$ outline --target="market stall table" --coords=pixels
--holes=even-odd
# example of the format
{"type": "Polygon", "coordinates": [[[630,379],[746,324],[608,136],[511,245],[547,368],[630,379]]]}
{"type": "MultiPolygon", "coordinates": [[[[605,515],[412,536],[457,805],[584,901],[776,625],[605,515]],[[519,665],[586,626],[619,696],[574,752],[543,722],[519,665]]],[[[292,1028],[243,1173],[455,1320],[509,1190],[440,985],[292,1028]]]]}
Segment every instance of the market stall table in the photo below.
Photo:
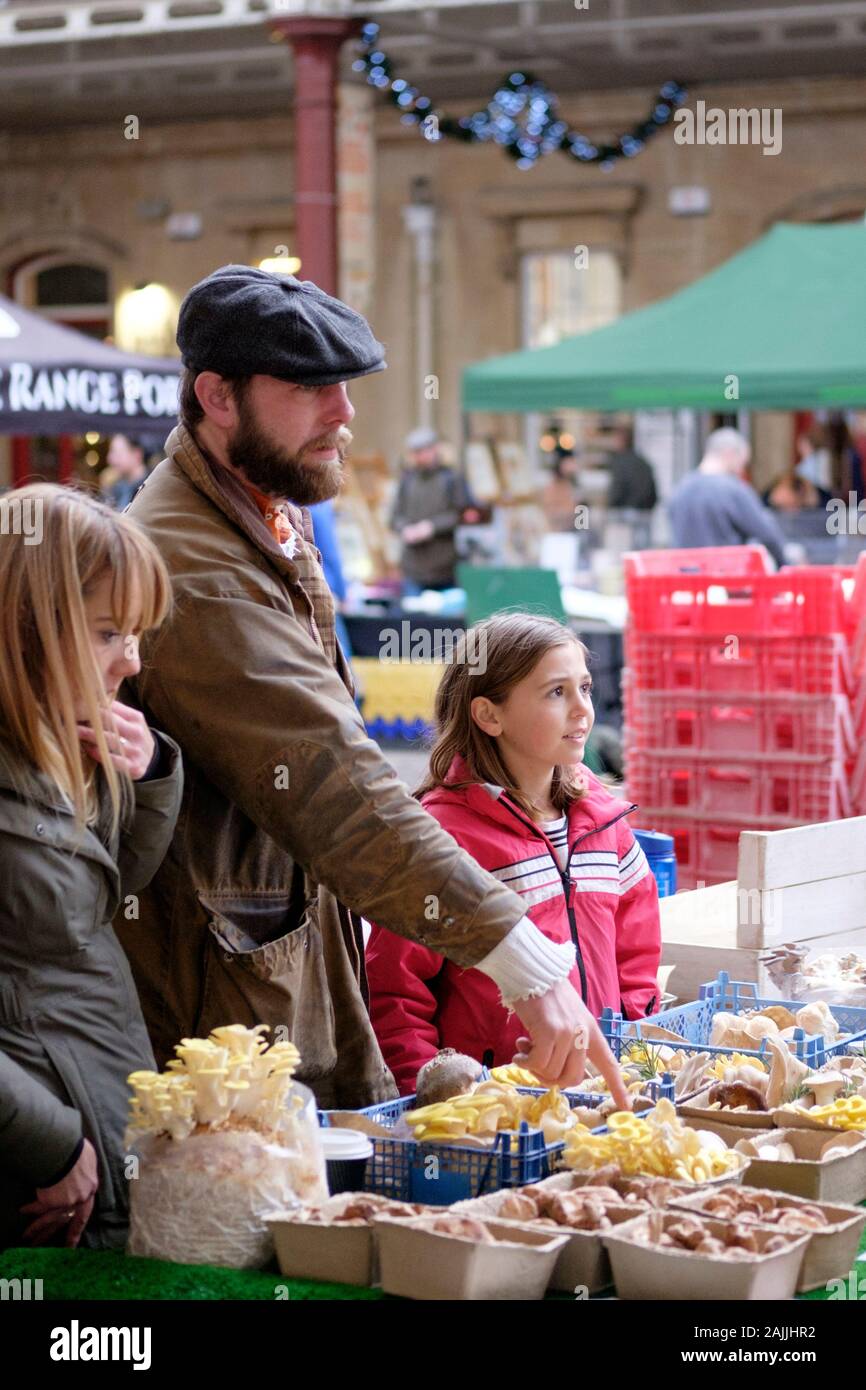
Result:
{"type": "MultiPolygon", "coordinates": [[[[159,1300],[166,1301],[241,1300],[266,1301],[381,1301],[388,1297],[379,1290],[347,1285],[323,1284],[284,1278],[278,1271],[242,1271],[198,1265],[179,1265],[153,1259],[130,1257],[116,1251],[101,1251],[29,1248],[0,1251],[0,1279],[43,1280],[43,1301],[159,1300]]],[[[798,1296],[798,1300],[822,1301],[831,1298],[828,1290],[820,1289],[798,1296]]],[[[571,1294],[550,1294],[547,1301],[575,1301],[571,1294]]],[[[858,1287],[857,1276],[864,1268],[855,1264],[852,1286],[846,1276],[845,1287],[858,1287]]],[[[860,1243],[860,1254],[866,1253],[866,1231],[860,1243]]],[[[610,1298],[610,1290],[597,1297],[610,1298]]]]}

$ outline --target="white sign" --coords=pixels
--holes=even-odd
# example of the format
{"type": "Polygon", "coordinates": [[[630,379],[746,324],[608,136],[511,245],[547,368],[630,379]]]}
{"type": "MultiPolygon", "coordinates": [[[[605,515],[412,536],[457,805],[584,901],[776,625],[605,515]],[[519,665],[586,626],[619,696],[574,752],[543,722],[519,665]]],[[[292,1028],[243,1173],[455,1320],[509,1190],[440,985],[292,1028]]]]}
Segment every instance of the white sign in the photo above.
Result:
{"type": "Polygon", "coordinates": [[[176,416],[178,401],[178,378],[174,375],[129,368],[122,371],[79,368],[35,368],[27,362],[12,362],[7,369],[0,368],[0,408],[16,414],[79,412],[86,414],[115,415],[159,419],[176,416]]]}

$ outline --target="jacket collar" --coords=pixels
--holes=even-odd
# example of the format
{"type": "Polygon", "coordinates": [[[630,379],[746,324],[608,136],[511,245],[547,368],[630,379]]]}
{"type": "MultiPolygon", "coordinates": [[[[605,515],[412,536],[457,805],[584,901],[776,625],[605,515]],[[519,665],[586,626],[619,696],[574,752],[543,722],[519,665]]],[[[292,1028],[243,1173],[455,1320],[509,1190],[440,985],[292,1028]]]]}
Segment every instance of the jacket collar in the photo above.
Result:
{"type": "Polygon", "coordinates": [[[64,817],[69,827],[69,848],[74,843],[75,852],[98,863],[113,876],[117,876],[117,862],[100,838],[97,829],[106,830],[104,802],[101,806],[98,826],[87,826],[80,836],[74,825],[74,812],[71,803],[49,777],[27,765],[24,759],[0,739],[0,790],[12,793],[24,814],[28,805],[37,813],[34,820],[38,820],[38,810],[50,811],[64,817]]]}
{"type": "MultiPolygon", "coordinates": [[[[511,801],[504,789],[490,784],[474,782],[468,787],[451,786],[472,779],[464,758],[459,755],[454,758],[448,772],[445,785],[430,792],[423,799],[423,805],[443,804],[464,805],[475,814],[500,824],[507,824],[513,832],[516,823],[513,806],[526,824],[527,833],[531,833],[529,819],[522,810],[511,801]]],[[[587,784],[587,793],[570,806],[568,824],[570,841],[574,835],[591,833],[608,825],[636,808],[633,803],[614,797],[590,769],[584,768],[587,784]]],[[[543,837],[543,831],[536,825],[536,833],[543,837]]]]}
{"type": "MultiPolygon", "coordinates": [[[[166,442],[166,453],[199,491],[205,495],[268,559],[272,564],[294,584],[300,583],[301,575],[297,565],[285,555],[269,529],[252,494],[233,470],[202,450],[190,432],[182,423],[171,432],[166,442]]],[[[303,539],[307,539],[305,519],[302,510],[290,503],[286,503],[292,525],[303,539]]]]}

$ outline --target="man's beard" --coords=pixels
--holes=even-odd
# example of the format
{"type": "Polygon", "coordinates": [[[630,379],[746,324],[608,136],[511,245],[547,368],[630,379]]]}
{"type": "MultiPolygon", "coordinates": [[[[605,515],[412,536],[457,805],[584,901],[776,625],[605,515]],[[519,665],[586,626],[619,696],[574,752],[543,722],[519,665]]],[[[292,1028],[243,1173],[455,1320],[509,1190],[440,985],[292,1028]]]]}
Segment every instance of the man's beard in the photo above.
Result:
{"type": "Polygon", "coordinates": [[[307,506],[335,497],[340,490],[344,478],[343,463],[352,435],[344,426],[307,442],[297,454],[290,454],[267,437],[246,400],[242,400],[239,405],[237,429],[227,447],[229,463],[255,487],[269,497],[288,500],[300,506],[307,506]],[[337,459],[303,461],[314,449],[334,447],[338,452],[337,459]]]}

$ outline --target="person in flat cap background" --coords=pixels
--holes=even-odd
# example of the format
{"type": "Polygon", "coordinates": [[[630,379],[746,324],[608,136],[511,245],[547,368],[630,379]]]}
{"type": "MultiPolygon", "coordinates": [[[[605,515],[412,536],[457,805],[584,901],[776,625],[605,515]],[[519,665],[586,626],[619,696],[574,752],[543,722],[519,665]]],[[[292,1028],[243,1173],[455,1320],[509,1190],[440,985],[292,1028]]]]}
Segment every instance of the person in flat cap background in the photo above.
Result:
{"type": "Polygon", "coordinates": [[[181,306],[177,336],[184,364],[179,424],[129,513],[156,543],[173,576],[174,606],[154,641],[145,643],[133,694],[155,723],[181,744],[186,772],[184,799],[169,853],[150,885],[117,917],[116,928],[129,955],[158,1064],[164,1066],[178,1040],[229,1023],[287,1028],[303,1059],[299,1076],[313,1088],[321,1106],[359,1107],[397,1095],[367,1016],[361,915],[492,977],[526,1026],[528,1066],[549,1081],[568,1085],[582,1074],[586,1046],[625,1105],[618,1069],[589,1013],[567,980],[575,948],[549,942],[523,913],[522,899],[475,864],[411,797],[365,728],[353,701],[351,677],[334,634],[333,609],[304,507],[338,492],[353,413],[345,382],[385,368],[384,352],[361,315],[309,283],[239,265],[224,267],[192,288],[181,306]]]}
{"type": "Polygon", "coordinates": [[[400,564],[403,577],[403,595],[408,596],[420,594],[424,589],[446,589],[456,584],[456,554],[455,533],[464,512],[474,504],[464,477],[442,460],[438,435],[433,429],[422,427],[411,431],[404,443],[405,465],[401,473],[388,524],[401,538],[400,564]]]}

